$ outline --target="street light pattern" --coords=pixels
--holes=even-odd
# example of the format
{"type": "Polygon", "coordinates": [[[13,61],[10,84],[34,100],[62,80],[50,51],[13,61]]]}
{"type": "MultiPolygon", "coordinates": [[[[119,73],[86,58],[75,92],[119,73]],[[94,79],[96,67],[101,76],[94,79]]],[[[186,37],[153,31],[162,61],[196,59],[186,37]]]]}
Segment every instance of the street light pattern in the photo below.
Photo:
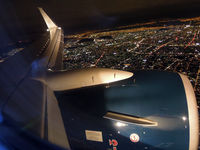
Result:
{"type": "Polygon", "coordinates": [[[199,105],[200,103],[200,54],[200,31],[199,33],[200,25],[200,18],[195,18],[160,21],[136,25],[132,25],[123,27],[119,27],[115,29],[110,29],[102,31],[97,31],[87,32],[80,34],[65,36],[64,63],[65,69],[72,70],[80,68],[97,67],[103,67],[129,71],[138,70],[163,70],[175,72],[179,72],[188,76],[194,88],[199,105]]]}

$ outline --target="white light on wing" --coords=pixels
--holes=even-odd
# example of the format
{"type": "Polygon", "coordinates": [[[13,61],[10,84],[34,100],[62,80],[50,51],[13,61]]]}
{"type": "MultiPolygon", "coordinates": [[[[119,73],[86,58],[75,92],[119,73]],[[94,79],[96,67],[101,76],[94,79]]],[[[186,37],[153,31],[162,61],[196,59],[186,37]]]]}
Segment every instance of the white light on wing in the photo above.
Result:
{"type": "Polygon", "coordinates": [[[188,120],[187,119],[187,117],[183,116],[182,119],[184,121],[188,120]]]}
{"type": "Polygon", "coordinates": [[[118,127],[122,127],[127,126],[127,124],[120,122],[116,122],[116,126],[118,127]]]}

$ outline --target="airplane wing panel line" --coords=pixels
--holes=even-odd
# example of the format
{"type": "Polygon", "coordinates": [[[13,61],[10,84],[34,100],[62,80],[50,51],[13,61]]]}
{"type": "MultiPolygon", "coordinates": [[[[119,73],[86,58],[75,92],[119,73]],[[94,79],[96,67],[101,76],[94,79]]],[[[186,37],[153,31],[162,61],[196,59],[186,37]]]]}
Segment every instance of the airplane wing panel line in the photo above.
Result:
{"type": "Polygon", "coordinates": [[[48,140],[51,142],[61,146],[70,150],[70,147],[66,131],[65,132],[65,127],[63,121],[60,110],[57,100],[53,92],[50,88],[47,87],[47,117],[48,135],[48,140]]]}
{"type": "Polygon", "coordinates": [[[63,31],[61,31],[61,37],[60,44],[56,59],[55,65],[55,69],[61,70],[59,69],[63,70],[63,57],[64,43],[64,38],[63,31]]]}
{"type": "Polygon", "coordinates": [[[51,59],[53,55],[55,48],[55,47],[57,43],[58,35],[59,34],[57,30],[56,30],[55,34],[49,45],[47,49],[48,51],[48,61],[47,66],[48,68],[49,64],[52,60],[51,59]]]}
{"type": "MultiPolygon", "coordinates": [[[[0,109],[0,111],[3,110],[3,109],[10,99],[14,94],[15,92],[24,80],[25,80],[28,73],[27,73],[25,77],[20,80],[16,85],[7,98],[1,106],[0,109]]],[[[29,72],[29,71],[28,70],[28,72],[29,72]]]]}
{"type": "Polygon", "coordinates": [[[48,68],[53,68],[55,66],[57,58],[57,56],[59,52],[60,45],[61,35],[61,31],[56,31],[58,32],[57,36],[55,40],[55,44],[54,44],[52,53],[49,60],[50,60],[48,64],[48,68]]]}

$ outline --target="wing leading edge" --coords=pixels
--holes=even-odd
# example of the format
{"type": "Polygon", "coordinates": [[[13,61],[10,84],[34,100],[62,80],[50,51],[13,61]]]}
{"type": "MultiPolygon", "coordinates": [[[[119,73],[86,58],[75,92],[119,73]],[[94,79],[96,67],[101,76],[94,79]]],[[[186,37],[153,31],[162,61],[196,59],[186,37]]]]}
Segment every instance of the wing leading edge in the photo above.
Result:
{"type": "Polygon", "coordinates": [[[42,62],[43,64],[41,65],[46,65],[44,66],[48,68],[46,69],[57,70],[62,70],[63,68],[63,57],[64,41],[64,37],[63,30],[55,24],[45,12],[42,8],[38,7],[40,8],[38,8],[48,28],[48,30],[50,33],[50,39],[49,44],[46,51],[45,50],[45,55],[46,63],[42,62]]]}
{"type": "Polygon", "coordinates": [[[46,24],[50,30],[51,29],[57,27],[56,25],[45,12],[41,7],[38,7],[38,8],[46,23],[46,24]]]}

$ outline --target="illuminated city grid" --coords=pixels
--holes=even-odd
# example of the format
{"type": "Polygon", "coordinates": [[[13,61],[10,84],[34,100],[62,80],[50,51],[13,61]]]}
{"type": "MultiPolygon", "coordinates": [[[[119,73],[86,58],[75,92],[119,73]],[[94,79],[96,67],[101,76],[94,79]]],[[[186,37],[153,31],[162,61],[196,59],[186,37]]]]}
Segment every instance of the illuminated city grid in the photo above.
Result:
{"type": "Polygon", "coordinates": [[[138,27],[129,27],[125,29],[121,29],[104,31],[97,31],[74,35],[66,36],[65,40],[64,59],[64,63],[65,69],[70,70],[81,68],[96,67],[111,68],[129,71],[140,70],[162,70],[182,73],[189,76],[189,78],[194,88],[199,103],[200,105],[200,31],[199,18],[198,18],[181,21],[173,21],[173,23],[166,22],[160,23],[151,23],[138,27]]]}

